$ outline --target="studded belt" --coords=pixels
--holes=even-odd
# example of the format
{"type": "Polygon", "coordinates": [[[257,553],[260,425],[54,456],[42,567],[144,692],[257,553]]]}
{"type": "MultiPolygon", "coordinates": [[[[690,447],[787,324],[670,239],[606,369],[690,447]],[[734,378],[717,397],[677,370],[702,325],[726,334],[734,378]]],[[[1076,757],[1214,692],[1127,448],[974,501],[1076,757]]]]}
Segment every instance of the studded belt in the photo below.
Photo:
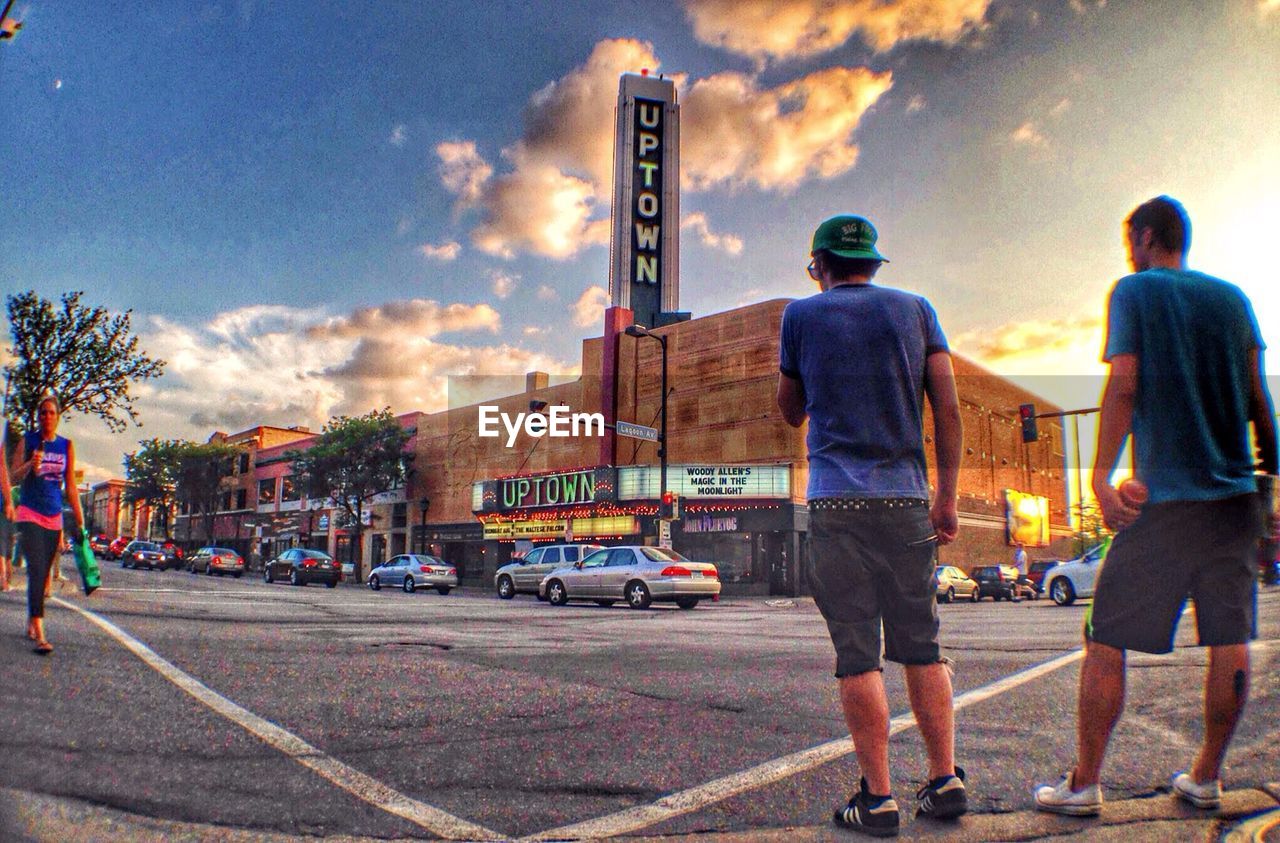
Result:
{"type": "Polygon", "coordinates": [[[809,499],[808,504],[811,511],[821,510],[826,511],[877,511],[925,507],[929,504],[927,500],[916,498],[897,497],[899,498],[829,498],[809,499]]]}

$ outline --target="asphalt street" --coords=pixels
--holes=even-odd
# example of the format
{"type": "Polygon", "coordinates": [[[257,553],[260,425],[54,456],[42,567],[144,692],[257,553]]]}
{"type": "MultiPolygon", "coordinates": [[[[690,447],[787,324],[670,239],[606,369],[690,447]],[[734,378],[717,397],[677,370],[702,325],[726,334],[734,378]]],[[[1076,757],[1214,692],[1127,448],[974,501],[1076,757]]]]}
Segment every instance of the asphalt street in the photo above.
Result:
{"type": "MultiPolygon", "coordinates": [[[[468,588],[448,594],[276,585],[171,572],[124,571],[108,563],[102,589],[88,600],[67,586],[47,614],[54,655],[38,658],[23,635],[26,597],[20,589],[0,596],[0,787],[37,797],[65,797],[146,817],[260,833],[428,838],[448,834],[449,818],[498,837],[741,831],[821,824],[850,791],[857,775],[836,698],[831,647],[813,601],[730,598],[694,609],[573,606],[555,608],[525,596],[508,602],[468,588]],[[117,637],[71,607],[87,609],[121,630],[117,637]],[[126,638],[148,647],[154,658],[125,647],[126,638]],[[760,767],[790,756],[787,769],[760,767]]],[[[983,815],[1027,810],[1033,783],[1056,779],[1071,760],[1078,661],[1061,657],[1078,648],[1085,603],[1065,608],[1042,602],[941,605],[945,651],[956,662],[957,758],[968,770],[972,807],[983,815]],[[1042,675],[996,684],[1049,661],[1042,675]]],[[[1199,733],[1200,681],[1206,654],[1194,647],[1194,614],[1187,613],[1174,654],[1132,657],[1128,705],[1103,774],[1109,800],[1165,792],[1170,774],[1190,762],[1199,733]]],[[[1257,788],[1280,778],[1280,589],[1263,591],[1250,706],[1227,762],[1226,785],[1257,788]]],[[[895,793],[906,808],[926,773],[919,735],[905,720],[891,742],[895,793]]],[[[907,712],[901,669],[885,670],[895,716],[907,712]]]]}

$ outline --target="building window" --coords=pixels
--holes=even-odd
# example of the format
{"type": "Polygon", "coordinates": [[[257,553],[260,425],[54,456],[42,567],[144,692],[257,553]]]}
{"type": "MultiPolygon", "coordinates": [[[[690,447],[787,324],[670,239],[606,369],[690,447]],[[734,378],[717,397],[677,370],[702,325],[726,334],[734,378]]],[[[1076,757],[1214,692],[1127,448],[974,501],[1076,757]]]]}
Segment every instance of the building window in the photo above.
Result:
{"type": "Polygon", "coordinates": [[[258,486],[258,505],[266,505],[276,502],[276,478],[271,478],[259,481],[258,486]]]}
{"type": "Polygon", "coordinates": [[[238,473],[243,474],[247,473],[249,469],[249,463],[250,457],[247,452],[239,455],[238,460],[238,473]]]}
{"type": "Polygon", "coordinates": [[[238,510],[242,510],[246,508],[247,496],[246,490],[242,488],[236,492],[236,504],[235,508],[238,510]]]}
{"type": "Polygon", "coordinates": [[[223,496],[221,511],[229,511],[232,507],[233,495],[229,492],[223,496]]]}
{"type": "Polygon", "coordinates": [[[392,518],[392,529],[407,527],[407,504],[402,502],[393,505],[392,518]]]}
{"type": "Polygon", "coordinates": [[[296,501],[300,499],[300,494],[296,487],[292,476],[286,476],[281,479],[281,502],[288,502],[296,501]]]}

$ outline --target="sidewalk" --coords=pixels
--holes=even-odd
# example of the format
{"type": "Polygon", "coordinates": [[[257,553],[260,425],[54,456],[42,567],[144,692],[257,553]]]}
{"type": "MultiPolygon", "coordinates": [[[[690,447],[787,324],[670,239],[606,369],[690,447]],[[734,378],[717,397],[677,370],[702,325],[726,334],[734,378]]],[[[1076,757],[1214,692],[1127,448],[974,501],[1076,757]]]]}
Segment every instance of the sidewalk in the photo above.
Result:
{"type": "MultiPolygon", "coordinates": [[[[1027,811],[967,816],[955,823],[909,822],[898,839],[978,843],[985,841],[1087,840],[1108,843],[1164,843],[1171,840],[1240,843],[1248,841],[1280,841],[1280,781],[1260,789],[1243,789],[1226,792],[1220,811],[1205,812],[1186,806],[1168,795],[1108,802],[1099,819],[1076,819],[1027,811]]],[[[7,840],[39,841],[88,840],[171,841],[279,842],[314,838],[144,817],[78,800],[0,788],[0,836],[7,840]]],[[[852,842],[874,839],[826,824],[745,832],[703,832],[683,835],[618,837],[613,840],[652,843],[675,841],[722,843],[804,843],[808,841],[852,842]]],[[[337,835],[329,839],[345,841],[374,840],[337,835]]]]}

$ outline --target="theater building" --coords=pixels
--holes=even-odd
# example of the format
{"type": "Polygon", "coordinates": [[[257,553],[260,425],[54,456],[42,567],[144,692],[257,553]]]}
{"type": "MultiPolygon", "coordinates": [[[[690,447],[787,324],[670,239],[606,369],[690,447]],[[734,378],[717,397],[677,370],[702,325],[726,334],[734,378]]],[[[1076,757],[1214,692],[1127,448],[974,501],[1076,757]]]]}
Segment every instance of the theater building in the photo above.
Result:
{"type": "MultiPolygon", "coordinates": [[[[800,563],[807,551],[805,428],[787,426],[775,404],[779,325],[787,300],[772,300],[659,328],[668,356],[668,489],[682,497],[683,513],[670,529],[673,548],[696,560],[717,563],[727,593],[795,595],[807,593],[800,563]]],[[[603,435],[549,436],[481,437],[481,403],[419,417],[416,464],[422,521],[411,529],[412,549],[437,553],[458,565],[464,583],[489,584],[497,567],[538,544],[550,542],[655,543],[659,532],[660,462],[657,443],[621,436],[610,426],[603,435]]],[[[1035,402],[1040,413],[1057,411],[1052,405],[962,357],[955,358],[964,429],[960,490],[961,538],[940,551],[940,562],[964,567],[1011,560],[1010,528],[1025,529],[1028,511],[1041,518],[1027,544],[1032,558],[1064,552],[1069,535],[1062,430],[1057,420],[1040,420],[1038,442],[1023,444],[1018,405],[1035,402]]],[[[531,372],[521,393],[482,403],[511,418],[535,408],[556,407],[603,416],[606,422],[658,427],[661,408],[662,345],[649,338],[626,335],[631,311],[616,306],[607,310],[604,336],[583,341],[580,378],[553,386],[545,374],[531,372]]],[[[932,419],[926,416],[925,445],[933,484],[932,419]]]]}

